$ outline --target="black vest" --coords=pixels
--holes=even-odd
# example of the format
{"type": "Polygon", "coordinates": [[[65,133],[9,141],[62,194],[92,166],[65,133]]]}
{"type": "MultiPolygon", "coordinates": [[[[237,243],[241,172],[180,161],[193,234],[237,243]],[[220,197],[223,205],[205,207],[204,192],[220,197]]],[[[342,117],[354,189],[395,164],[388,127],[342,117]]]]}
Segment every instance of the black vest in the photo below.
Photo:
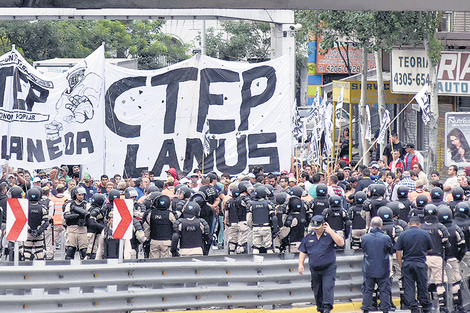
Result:
{"type": "Polygon", "coordinates": [[[268,200],[256,200],[251,202],[252,218],[253,226],[256,227],[269,226],[270,220],[269,215],[269,211],[268,200]]]}
{"type": "Polygon", "coordinates": [[[185,218],[181,220],[182,227],[180,235],[181,235],[180,244],[180,249],[189,248],[203,247],[203,243],[201,226],[201,222],[198,217],[191,220],[185,218]]]}
{"type": "Polygon", "coordinates": [[[404,205],[404,208],[400,209],[399,212],[398,218],[406,222],[407,224],[409,221],[409,214],[411,210],[412,206],[412,204],[410,200],[408,198],[402,199],[399,198],[398,201],[404,205]]]}
{"type": "Polygon", "coordinates": [[[385,199],[378,200],[376,199],[372,199],[371,202],[370,210],[370,214],[371,218],[379,215],[377,213],[379,209],[379,208],[386,205],[389,201],[385,199]]]}
{"type": "Polygon", "coordinates": [[[236,198],[231,198],[233,199],[229,199],[226,204],[226,209],[228,213],[228,223],[230,224],[234,224],[238,223],[237,206],[236,204],[237,200],[236,198]]]}
{"type": "Polygon", "coordinates": [[[305,232],[306,220],[302,217],[301,213],[293,213],[288,216],[288,219],[297,219],[297,225],[293,227],[291,225],[291,229],[289,235],[289,241],[290,243],[297,242],[301,242],[304,237],[305,232]]]}
{"type": "Polygon", "coordinates": [[[112,236],[111,230],[108,226],[105,230],[104,235],[104,254],[103,258],[106,259],[117,259],[119,256],[119,239],[114,239],[112,236]]]}
{"type": "Polygon", "coordinates": [[[447,223],[443,225],[447,228],[447,229],[449,233],[449,237],[448,239],[450,244],[449,255],[446,255],[446,259],[459,256],[458,255],[458,250],[459,252],[458,246],[457,233],[456,224],[452,223],[447,223]]]}
{"type": "Polygon", "coordinates": [[[421,225],[422,224],[424,223],[424,217],[425,219],[424,213],[424,209],[422,208],[415,208],[410,211],[410,217],[414,217],[415,216],[419,217],[421,225]]]}
{"type": "Polygon", "coordinates": [[[312,203],[311,208],[312,208],[313,216],[318,215],[322,215],[323,211],[327,208],[329,207],[329,201],[327,197],[318,198],[317,196],[311,203],[312,203]]]}
{"type": "Polygon", "coordinates": [[[466,214],[460,213],[456,213],[454,218],[454,222],[460,227],[464,234],[465,238],[465,242],[467,247],[467,251],[470,251],[470,219],[466,214]]]}
{"type": "Polygon", "coordinates": [[[242,205],[242,199],[245,203],[245,205],[248,205],[249,201],[250,201],[248,196],[246,196],[242,195],[238,197],[236,202],[238,221],[242,222],[245,221],[246,221],[246,206],[242,205]]]}
{"type": "MultiPolygon", "coordinates": [[[[76,225],[81,226],[85,226],[86,224],[86,220],[85,216],[78,215],[80,216],[77,217],[72,219],[68,219],[67,221],[67,225],[69,226],[76,225]]],[[[78,204],[74,201],[73,201],[71,202],[70,203],[70,213],[75,213],[73,210],[74,207],[78,207],[84,209],[86,209],[86,204],[88,203],[84,201],[80,204],[78,204]]]]}
{"type": "Polygon", "coordinates": [[[28,224],[31,229],[37,230],[42,223],[43,215],[43,207],[39,202],[33,203],[29,202],[28,224]]]}
{"type": "Polygon", "coordinates": [[[362,216],[361,214],[363,209],[362,206],[363,205],[356,205],[350,208],[352,216],[351,217],[352,223],[351,227],[353,228],[351,229],[365,229],[366,227],[366,221],[362,216]]]}
{"type": "Polygon", "coordinates": [[[172,236],[172,223],[169,218],[170,211],[163,209],[152,209],[150,217],[150,238],[154,240],[171,240],[172,236]]]}
{"type": "Polygon", "coordinates": [[[439,233],[440,227],[441,224],[437,222],[433,223],[426,223],[422,224],[421,229],[425,230],[430,234],[433,245],[433,249],[432,250],[428,255],[437,255],[441,256],[443,253],[443,244],[442,239],[443,239],[439,233]]]}
{"type": "Polygon", "coordinates": [[[342,207],[338,207],[340,208],[329,208],[327,211],[326,217],[326,221],[330,226],[333,230],[338,231],[343,230],[343,211],[342,207]]]}

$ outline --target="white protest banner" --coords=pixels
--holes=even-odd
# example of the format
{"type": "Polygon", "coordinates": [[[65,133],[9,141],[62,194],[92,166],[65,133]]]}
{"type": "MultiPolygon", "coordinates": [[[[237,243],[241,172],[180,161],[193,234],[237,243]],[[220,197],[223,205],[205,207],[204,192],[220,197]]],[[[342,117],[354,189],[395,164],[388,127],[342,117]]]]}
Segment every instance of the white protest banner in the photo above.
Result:
{"type": "Polygon", "coordinates": [[[288,67],[287,56],[266,62],[253,64],[229,62],[198,55],[188,60],[159,70],[147,71],[132,70],[106,64],[105,96],[106,148],[107,173],[122,173],[134,177],[140,176],[142,170],[150,170],[158,177],[171,167],[186,173],[197,167],[202,168],[203,150],[203,130],[205,122],[209,121],[210,150],[204,160],[204,172],[215,171],[221,173],[235,174],[249,171],[253,165],[262,165],[266,173],[290,168],[292,134],[291,129],[291,111],[293,100],[289,95],[288,67]]]}
{"type": "Polygon", "coordinates": [[[384,144],[385,140],[385,137],[388,125],[390,122],[390,114],[388,110],[385,110],[384,113],[382,120],[382,124],[380,129],[379,134],[377,138],[377,142],[380,144],[384,144]]]}
{"type": "Polygon", "coordinates": [[[104,143],[104,71],[104,48],[103,46],[68,71],[54,79],[50,79],[44,76],[31,66],[21,55],[18,51],[14,50],[0,57],[0,126],[2,151],[0,156],[3,163],[9,162],[9,166],[26,168],[30,170],[55,166],[62,164],[83,164],[91,174],[98,175],[102,172],[104,143]]]}
{"type": "Polygon", "coordinates": [[[422,118],[424,125],[425,123],[426,126],[430,119],[430,104],[427,90],[428,86],[425,86],[416,94],[414,98],[419,105],[421,109],[422,113],[422,118]]]}

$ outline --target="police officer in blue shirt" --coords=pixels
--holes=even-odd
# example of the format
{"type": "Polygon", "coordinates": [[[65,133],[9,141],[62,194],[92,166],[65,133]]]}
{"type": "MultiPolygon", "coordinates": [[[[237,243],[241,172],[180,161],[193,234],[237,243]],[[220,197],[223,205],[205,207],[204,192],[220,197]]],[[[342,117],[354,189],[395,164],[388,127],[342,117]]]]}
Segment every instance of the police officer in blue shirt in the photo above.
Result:
{"type": "Polygon", "coordinates": [[[405,301],[407,307],[411,309],[411,313],[419,313],[417,301],[415,297],[417,286],[418,299],[422,307],[422,313],[430,313],[432,306],[428,291],[428,283],[426,259],[427,252],[433,250],[433,244],[430,234],[426,231],[420,229],[420,218],[415,216],[410,218],[410,228],[402,233],[399,237],[395,245],[397,259],[398,263],[402,268],[402,272],[405,301]]]}
{"type": "Polygon", "coordinates": [[[340,247],[344,247],[344,239],[333,230],[325,221],[323,216],[319,215],[315,215],[310,223],[308,235],[302,241],[298,250],[300,251],[298,269],[299,273],[303,276],[305,257],[309,256],[309,266],[311,274],[311,287],[314,293],[317,309],[320,313],[328,313],[333,309],[334,297],[334,288],[336,276],[336,261],[335,244],[340,247]]]}
{"type": "Polygon", "coordinates": [[[381,230],[383,223],[382,219],[377,216],[372,218],[371,223],[371,228],[370,232],[362,237],[362,245],[364,256],[362,270],[364,278],[363,293],[363,303],[362,308],[365,313],[372,311],[372,297],[375,285],[378,285],[380,296],[380,307],[383,312],[387,312],[391,310],[391,291],[390,268],[390,255],[394,252],[391,238],[381,230]]]}

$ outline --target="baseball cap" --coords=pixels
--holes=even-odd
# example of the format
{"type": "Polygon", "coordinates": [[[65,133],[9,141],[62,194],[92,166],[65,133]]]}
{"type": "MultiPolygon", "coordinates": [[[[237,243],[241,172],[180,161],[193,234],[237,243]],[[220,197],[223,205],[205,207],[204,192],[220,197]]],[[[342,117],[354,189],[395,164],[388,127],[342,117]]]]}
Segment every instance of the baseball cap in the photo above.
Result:
{"type": "Polygon", "coordinates": [[[253,174],[255,173],[249,173],[247,176],[247,177],[251,178],[255,178],[257,177],[253,174]]]}
{"type": "Polygon", "coordinates": [[[171,176],[170,176],[167,178],[167,182],[174,182],[174,178],[171,176]]]}
{"type": "Polygon", "coordinates": [[[181,185],[182,184],[190,183],[190,180],[188,178],[184,177],[180,180],[181,185]]]}
{"type": "Polygon", "coordinates": [[[63,166],[59,169],[62,171],[68,172],[68,167],[67,166],[63,166]]]}
{"type": "Polygon", "coordinates": [[[286,170],[282,170],[280,174],[283,175],[287,175],[288,173],[288,171],[286,170]]]}
{"type": "Polygon", "coordinates": [[[402,175],[404,177],[410,177],[410,172],[408,171],[404,171],[402,175]]]}
{"type": "Polygon", "coordinates": [[[406,144],[405,148],[409,148],[414,149],[414,144],[410,143],[409,143],[407,144],[406,144]]]}
{"type": "Polygon", "coordinates": [[[33,179],[33,183],[36,183],[41,182],[41,178],[40,177],[36,177],[33,179]]]}
{"type": "Polygon", "coordinates": [[[321,215],[315,215],[312,219],[310,224],[311,228],[315,229],[319,229],[325,222],[324,217],[321,215]]]}
{"type": "Polygon", "coordinates": [[[375,168],[379,169],[380,167],[377,162],[372,162],[370,166],[371,168],[375,168]]]}
{"type": "Polygon", "coordinates": [[[8,178],[13,177],[14,178],[16,177],[12,174],[10,174],[9,173],[8,178]]]}
{"type": "Polygon", "coordinates": [[[56,187],[56,189],[64,188],[66,187],[62,184],[58,184],[56,187]]]}
{"type": "Polygon", "coordinates": [[[295,177],[289,177],[289,180],[287,181],[291,182],[295,182],[296,184],[297,181],[295,177]]]}
{"type": "Polygon", "coordinates": [[[419,179],[415,181],[415,186],[416,188],[421,187],[425,184],[424,183],[423,180],[419,179]]]}

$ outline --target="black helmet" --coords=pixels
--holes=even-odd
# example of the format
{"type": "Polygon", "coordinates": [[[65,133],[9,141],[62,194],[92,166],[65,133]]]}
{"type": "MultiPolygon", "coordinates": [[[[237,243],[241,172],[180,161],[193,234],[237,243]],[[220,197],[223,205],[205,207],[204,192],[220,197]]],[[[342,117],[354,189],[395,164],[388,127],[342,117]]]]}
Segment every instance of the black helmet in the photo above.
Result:
{"type": "Polygon", "coordinates": [[[453,215],[451,209],[446,205],[439,205],[438,208],[438,214],[439,222],[444,223],[452,222],[453,218],[453,215]]]}
{"type": "Polygon", "coordinates": [[[128,187],[127,189],[126,187],[125,194],[125,198],[127,199],[134,198],[138,197],[138,193],[136,189],[133,187],[128,187]]]}
{"type": "Polygon", "coordinates": [[[147,194],[149,194],[156,191],[161,191],[160,188],[156,187],[158,186],[152,185],[150,186],[149,186],[147,190],[147,194]]]}
{"type": "Polygon", "coordinates": [[[197,192],[191,196],[189,200],[192,202],[196,202],[199,206],[199,207],[203,206],[206,202],[206,195],[202,192],[197,192]]]}
{"type": "Polygon", "coordinates": [[[111,190],[108,194],[108,199],[110,203],[113,203],[114,199],[119,198],[120,198],[120,192],[118,190],[115,189],[111,190]]]}
{"type": "Polygon", "coordinates": [[[419,195],[416,199],[416,206],[419,208],[423,208],[427,205],[429,200],[427,196],[425,195],[419,195]]]}
{"type": "Polygon", "coordinates": [[[33,186],[32,189],[34,188],[38,190],[40,194],[40,198],[42,198],[43,194],[43,191],[41,187],[39,186],[33,186]]]}
{"type": "Polygon", "coordinates": [[[404,209],[405,207],[403,203],[397,201],[393,201],[386,204],[386,206],[390,208],[392,210],[394,218],[395,217],[397,217],[399,215],[400,209],[404,209]]]}
{"type": "Polygon", "coordinates": [[[183,214],[184,218],[190,218],[196,216],[196,217],[199,216],[200,211],[200,207],[199,204],[193,201],[189,201],[184,207],[183,210],[183,214]]]}
{"type": "Polygon", "coordinates": [[[182,186],[178,189],[177,194],[182,194],[184,199],[186,199],[190,197],[192,193],[192,191],[189,187],[185,185],[180,184],[177,186],[182,186]]]}
{"type": "Polygon", "coordinates": [[[276,195],[275,200],[277,204],[281,205],[285,203],[288,197],[288,194],[284,192],[281,192],[276,195]]]}
{"type": "Polygon", "coordinates": [[[402,186],[404,185],[397,187],[397,194],[398,198],[408,198],[409,188],[406,186],[402,186]]]}
{"type": "Polygon", "coordinates": [[[23,191],[20,187],[16,186],[13,186],[10,190],[11,199],[12,198],[23,198],[23,191]]]}
{"type": "Polygon", "coordinates": [[[240,194],[246,192],[247,192],[247,184],[242,182],[241,181],[238,185],[238,189],[240,194]]]}
{"type": "Polygon", "coordinates": [[[363,204],[363,203],[367,198],[367,197],[366,193],[362,191],[358,191],[354,196],[355,205],[356,204],[363,204]]]}
{"type": "Polygon", "coordinates": [[[239,196],[240,194],[240,193],[238,185],[235,185],[232,189],[232,196],[235,198],[239,196]]]}
{"type": "Polygon", "coordinates": [[[438,211],[436,206],[433,204],[427,204],[424,208],[424,216],[428,216],[435,215],[436,217],[438,211]]]}
{"type": "Polygon", "coordinates": [[[468,216],[470,216],[470,207],[468,203],[466,202],[460,202],[455,206],[454,210],[454,214],[458,214],[459,213],[464,214],[468,216]]]}
{"type": "Polygon", "coordinates": [[[146,200],[148,200],[152,202],[152,204],[154,200],[158,197],[162,195],[163,194],[159,191],[155,191],[151,192],[148,196],[147,194],[146,200]]]}
{"type": "Polygon", "coordinates": [[[293,186],[290,190],[290,195],[294,195],[300,198],[302,197],[304,189],[303,191],[302,187],[298,186],[293,186]]]}
{"type": "Polygon", "coordinates": [[[272,185],[270,184],[266,184],[263,186],[265,186],[268,192],[267,195],[269,197],[273,195],[274,189],[272,185]]]}
{"type": "Polygon", "coordinates": [[[29,201],[37,201],[41,200],[41,195],[40,191],[36,188],[32,188],[27,191],[27,197],[29,201]]]}
{"type": "Polygon", "coordinates": [[[387,206],[381,206],[377,212],[378,216],[385,222],[388,222],[393,220],[393,216],[394,214],[392,210],[392,209],[387,206]]]}
{"type": "Polygon", "coordinates": [[[453,201],[462,201],[464,197],[464,191],[461,187],[457,187],[452,190],[453,201]]]}
{"type": "Polygon", "coordinates": [[[70,192],[71,196],[71,200],[75,200],[77,199],[76,196],[76,189],[79,187],[77,186],[76,186],[72,188],[70,192]]]}
{"type": "Polygon", "coordinates": [[[247,192],[250,190],[253,190],[253,185],[248,181],[241,181],[239,184],[240,193],[247,192]],[[242,190],[244,186],[245,190],[243,192],[242,190]]]}
{"type": "Polygon", "coordinates": [[[384,196],[386,191],[386,189],[385,185],[381,184],[373,184],[369,186],[370,188],[370,190],[371,196],[375,197],[384,196]]]}
{"type": "Polygon", "coordinates": [[[431,199],[434,200],[442,200],[444,194],[442,189],[438,187],[435,187],[431,189],[431,199]]]}
{"type": "Polygon", "coordinates": [[[317,184],[316,191],[317,197],[320,196],[320,197],[324,197],[325,196],[326,198],[328,191],[328,187],[324,184],[319,184],[318,186],[317,184]]]}
{"type": "Polygon", "coordinates": [[[335,195],[331,197],[330,196],[329,203],[330,207],[341,207],[342,205],[342,200],[340,196],[335,195]]]}
{"type": "Polygon", "coordinates": [[[301,199],[299,197],[293,196],[291,198],[290,196],[288,203],[289,213],[294,212],[301,212],[302,207],[303,203],[301,199]]]}
{"type": "Polygon", "coordinates": [[[162,208],[167,209],[170,207],[171,203],[171,199],[166,195],[161,195],[157,197],[156,197],[153,202],[154,207],[158,208],[162,208]]]}
{"type": "Polygon", "coordinates": [[[267,195],[267,191],[266,187],[263,186],[265,185],[260,185],[262,186],[257,187],[255,191],[255,196],[256,198],[260,198],[261,199],[266,197],[267,195]]]}
{"type": "Polygon", "coordinates": [[[92,202],[94,206],[101,207],[104,203],[106,199],[105,195],[104,195],[100,193],[95,193],[92,197],[92,202]]]}

